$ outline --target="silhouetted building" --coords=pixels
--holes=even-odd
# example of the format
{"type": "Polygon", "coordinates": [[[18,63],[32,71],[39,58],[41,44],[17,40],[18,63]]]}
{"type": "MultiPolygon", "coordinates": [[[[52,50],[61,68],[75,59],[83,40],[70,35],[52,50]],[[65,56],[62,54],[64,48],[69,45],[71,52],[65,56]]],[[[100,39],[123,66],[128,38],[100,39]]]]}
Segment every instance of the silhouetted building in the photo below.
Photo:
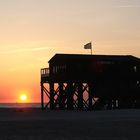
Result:
{"type": "Polygon", "coordinates": [[[126,56],[120,55],[90,55],[68,54],[57,54],[51,58],[49,62],[49,68],[41,69],[41,89],[42,109],[46,108],[55,109],[75,109],[84,110],[102,109],[125,108],[131,108],[140,106],[140,59],[133,56],[127,55],[126,56]],[[47,103],[44,102],[44,95],[47,95],[48,99],[47,103]]]}

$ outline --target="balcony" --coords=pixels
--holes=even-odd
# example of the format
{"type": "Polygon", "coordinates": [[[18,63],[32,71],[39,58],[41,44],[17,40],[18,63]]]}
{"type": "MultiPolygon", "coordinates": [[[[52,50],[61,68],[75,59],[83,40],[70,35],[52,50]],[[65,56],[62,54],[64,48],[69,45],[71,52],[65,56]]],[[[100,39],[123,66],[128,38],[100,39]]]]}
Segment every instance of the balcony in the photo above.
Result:
{"type": "Polygon", "coordinates": [[[41,81],[48,81],[50,73],[49,68],[45,68],[41,69],[41,81]]]}

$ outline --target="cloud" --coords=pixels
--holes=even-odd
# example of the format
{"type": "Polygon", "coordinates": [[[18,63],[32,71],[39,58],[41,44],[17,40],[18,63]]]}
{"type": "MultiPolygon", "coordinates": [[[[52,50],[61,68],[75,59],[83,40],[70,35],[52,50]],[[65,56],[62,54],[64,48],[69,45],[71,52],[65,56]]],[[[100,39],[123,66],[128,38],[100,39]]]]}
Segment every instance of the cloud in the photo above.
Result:
{"type": "Polygon", "coordinates": [[[121,6],[116,6],[119,8],[140,8],[140,5],[119,5],[121,6]]]}
{"type": "Polygon", "coordinates": [[[15,66],[8,69],[9,72],[13,72],[22,71],[26,71],[31,70],[36,68],[36,65],[34,64],[27,64],[29,65],[25,65],[15,66]]]}
{"type": "Polygon", "coordinates": [[[30,52],[34,52],[38,51],[47,50],[50,48],[46,47],[35,47],[29,48],[25,47],[27,48],[21,48],[8,51],[0,52],[4,54],[8,54],[11,53],[9,54],[13,53],[17,53],[30,52]]]}

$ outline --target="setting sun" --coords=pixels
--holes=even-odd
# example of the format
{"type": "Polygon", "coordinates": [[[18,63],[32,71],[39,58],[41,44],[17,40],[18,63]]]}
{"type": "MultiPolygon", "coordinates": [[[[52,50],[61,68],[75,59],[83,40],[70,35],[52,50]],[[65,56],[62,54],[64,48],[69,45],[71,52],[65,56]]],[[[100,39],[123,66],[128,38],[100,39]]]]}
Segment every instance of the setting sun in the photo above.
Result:
{"type": "Polygon", "coordinates": [[[27,91],[21,91],[19,92],[18,93],[18,102],[25,103],[29,102],[29,96],[28,98],[29,94],[27,91]]]}
{"type": "Polygon", "coordinates": [[[27,100],[27,95],[23,94],[20,96],[20,100],[25,101],[27,100]]]}

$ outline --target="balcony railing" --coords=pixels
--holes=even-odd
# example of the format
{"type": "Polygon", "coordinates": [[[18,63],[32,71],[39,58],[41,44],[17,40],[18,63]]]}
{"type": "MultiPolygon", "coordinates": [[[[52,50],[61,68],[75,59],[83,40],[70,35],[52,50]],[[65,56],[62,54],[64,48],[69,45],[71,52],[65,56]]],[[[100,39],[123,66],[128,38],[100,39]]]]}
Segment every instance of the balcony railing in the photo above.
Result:
{"type": "Polygon", "coordinates": [[[49,77],[49,68],[44,68],[42,69],[41,70],[41,77],[49,77]]]}

